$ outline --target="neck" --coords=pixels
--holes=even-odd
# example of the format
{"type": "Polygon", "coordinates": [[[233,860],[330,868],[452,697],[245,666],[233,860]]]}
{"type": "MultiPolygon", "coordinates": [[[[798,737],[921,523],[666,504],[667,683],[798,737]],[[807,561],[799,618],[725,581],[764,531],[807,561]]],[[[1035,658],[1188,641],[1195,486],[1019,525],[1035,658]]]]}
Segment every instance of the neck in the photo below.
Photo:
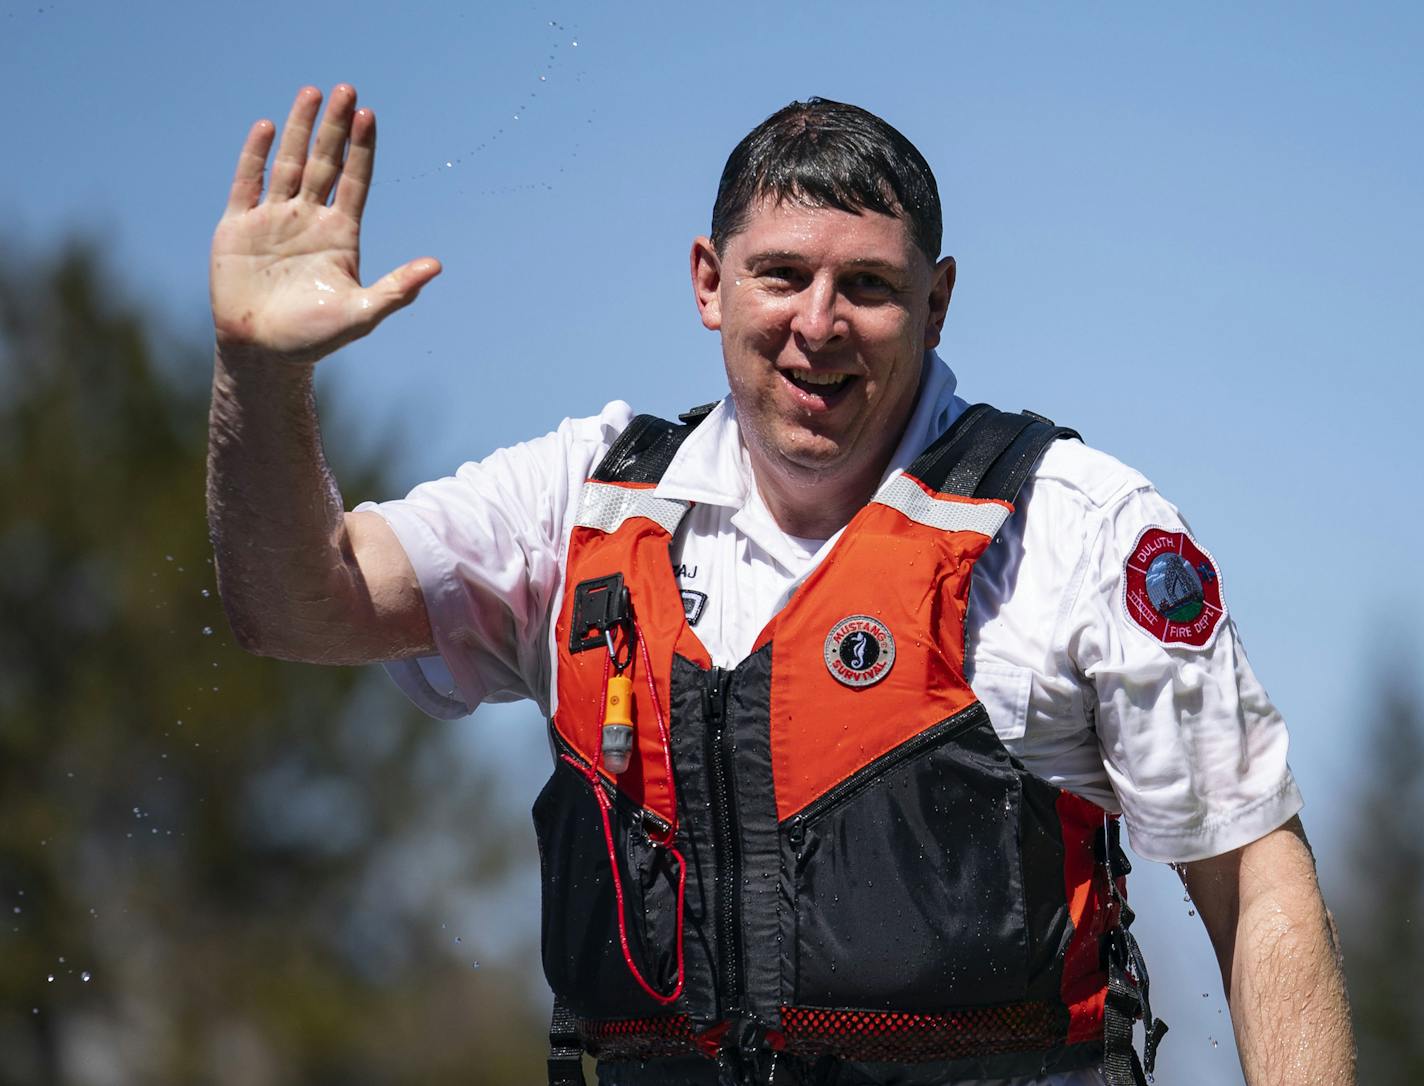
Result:
{"type": "Polygon", "coordinates": [[[833,471],[817,472],[797,467],[775,469],[765,463],[757,451],[749,449],[755,481],[762,500],[782,531],[790,535],[812,539],[826,539],[844,527],[874,494],[890,455],[861,478],[849,479],[833,471]]]}

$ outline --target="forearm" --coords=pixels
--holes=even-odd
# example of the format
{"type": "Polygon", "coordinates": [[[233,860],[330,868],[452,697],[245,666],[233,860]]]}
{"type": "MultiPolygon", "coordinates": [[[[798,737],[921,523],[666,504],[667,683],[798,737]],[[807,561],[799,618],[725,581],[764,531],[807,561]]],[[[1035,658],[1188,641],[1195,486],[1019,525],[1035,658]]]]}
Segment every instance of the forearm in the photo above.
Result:
{"type": "Polygon", "coordinates": [[[311,367],[254,352],[238,355],[220,350],[216,353],[209,427],[207,506],[220,592],[234,631],[243,647],[271,655],[309,657],[302,646],[319,643],[350,606],[352,577],[341,496],[324,457],[313,392],[311,367]]]}
{"type": "Polygon", "coordinates": [[[268,120],[254,123],[242,147],[226,207],[214,234],[210,266],[210,296],[217,343],[210,422],[208,511],[221,595],[234,631],[242,646],[267,655],[327,663],[360,663],[430,653],[435,645],[416,573],[394,532],[377,513],[344,514],[341,496],[324,459],[312,387],[312,365],[370,331],[391,313],[410,304],[441,267],[429,257],[407,262],[368,287],[358,282],[360,222],[370,185],[375,149],[375,115],[355,108],[355,88],[339,83],[313,143],[311,138],[322,95],[310,86],[297,92],[264,193],[264,167],[275,137],[268,120]]]}
{"type": "Polygon", "coordinates": [[[1218,955],[1245,1077],[1250,1086],[1299,1086],[1306,1083],[1336,1086],[1355,1083],[1355,1048],[1337,936],[1319,890],[1312,856],[1298,820],[1230,856],[1191,865],[1186,883],[1202,911],[1218,955]]]}

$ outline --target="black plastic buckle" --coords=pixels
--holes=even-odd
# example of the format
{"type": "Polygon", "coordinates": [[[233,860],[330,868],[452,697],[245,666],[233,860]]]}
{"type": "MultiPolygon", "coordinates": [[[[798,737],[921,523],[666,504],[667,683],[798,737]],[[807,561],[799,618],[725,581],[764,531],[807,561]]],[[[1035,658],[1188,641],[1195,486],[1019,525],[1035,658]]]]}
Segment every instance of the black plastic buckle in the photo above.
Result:
{"type": "Polygon", "coordinates": [[[698,424],[717,406],[720,401],[713,401],[687,409],[678,415],[679,421],[685,424],[694,426],[698,424]]]}
{"type": "Polygon", "coordinates": [[[629,594],[621,572],[580,582],[575,588],[569,647],[572,654],[607,646],[606,632],[630,620],[629,594]]]}

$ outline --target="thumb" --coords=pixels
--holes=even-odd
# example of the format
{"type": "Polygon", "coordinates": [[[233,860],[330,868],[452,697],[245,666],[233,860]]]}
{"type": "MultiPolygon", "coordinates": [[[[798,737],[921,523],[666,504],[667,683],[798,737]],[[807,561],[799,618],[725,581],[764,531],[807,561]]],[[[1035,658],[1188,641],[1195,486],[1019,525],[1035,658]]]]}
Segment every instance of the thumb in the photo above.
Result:
{"type": "Polygon", "coordinates": [[[442,266],[436,258],[422,257],[411,261],[394,269],[361,292],[360,305],[370,323],[374,325],[390,314],[414,301],[423,287],[442,271],[442,266]]]}

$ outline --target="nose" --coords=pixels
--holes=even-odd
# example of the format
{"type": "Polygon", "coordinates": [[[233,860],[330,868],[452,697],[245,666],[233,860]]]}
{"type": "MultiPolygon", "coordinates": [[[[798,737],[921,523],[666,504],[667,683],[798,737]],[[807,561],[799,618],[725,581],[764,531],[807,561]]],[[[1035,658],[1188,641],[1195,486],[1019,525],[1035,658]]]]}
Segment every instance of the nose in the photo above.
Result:
{"type": "Polygon", "coordinates": [[[813,352],[819,351],[845,333],[844,319],[838,312],[839,293],[831,277],[818,276],[797,295],[797,306],[792,322],[792,330],[804,343],[806,349],[813,352]]]}

